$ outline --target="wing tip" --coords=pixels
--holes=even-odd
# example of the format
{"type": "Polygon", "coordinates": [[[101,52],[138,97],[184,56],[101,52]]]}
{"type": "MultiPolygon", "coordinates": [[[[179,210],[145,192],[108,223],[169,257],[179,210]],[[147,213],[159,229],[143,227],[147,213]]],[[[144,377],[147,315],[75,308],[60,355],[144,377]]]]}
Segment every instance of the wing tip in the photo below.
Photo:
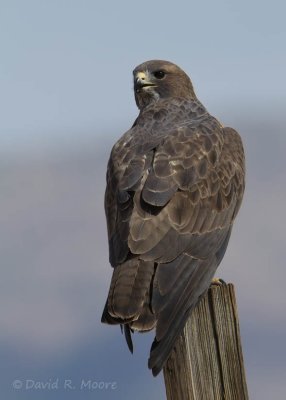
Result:
{"type": "MultiPolygon", "coordinates": [[[[152,371],[152,375],[155,377],[160,373],[165,363],[166,359],[163,359],[161,355],[162,354],[154,354],[154,352],[159,344],[160,342],[155,339],[157,338],[155,338],[152,344],[150,351],[150,356],[148,360],[148,368],[152,371]]],[[[167,357],[167,359],[169,355],[168,353],[167,357]]]]}
{"type": "MultiPolygon", "coordinates": [[[[128,324],[124,324],[124,333],[128,348],[129,348],[129,350],[133,355],[133,343],[131,335],[131,331],[133,334],[133,331],[129,326],[128,324]]],[[[122,330],[122,327],[121,328],[122,330]]]]}

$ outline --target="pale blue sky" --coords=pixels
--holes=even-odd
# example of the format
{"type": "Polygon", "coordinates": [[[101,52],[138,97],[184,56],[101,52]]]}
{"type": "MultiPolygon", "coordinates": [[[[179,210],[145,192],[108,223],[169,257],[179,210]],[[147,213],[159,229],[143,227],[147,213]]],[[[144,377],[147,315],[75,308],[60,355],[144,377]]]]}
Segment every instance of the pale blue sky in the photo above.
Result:
{"type": "Polygon", "coordinates": [[[36,147],[50,140],[56,141],[65,137],[84,135],[91,131],[93,135],[105,134],[119,124],[125,125],[136,113],[132,92],[131,72],[136,65],[148,59],[159,58],[176,62],[190,74],[200,99],[214,112],[221,112],[221,104],[235,108],[239,102],[243,112],[248,108],[257,112],[259,108],[271,110],[286,104],[285,68],[286,64],[285,2],[277,0],[271,1],[229,1],[225,0],[193,2],[183,0],[172,2],[146,0],[142,2],[124,1],[103,2],[87,0],[81,1],[45,0],[7,1],[0,0],[0,106],[1,110],[0,131],[0,142],[2,149],[22,149],[23,144],[36,147]]]}

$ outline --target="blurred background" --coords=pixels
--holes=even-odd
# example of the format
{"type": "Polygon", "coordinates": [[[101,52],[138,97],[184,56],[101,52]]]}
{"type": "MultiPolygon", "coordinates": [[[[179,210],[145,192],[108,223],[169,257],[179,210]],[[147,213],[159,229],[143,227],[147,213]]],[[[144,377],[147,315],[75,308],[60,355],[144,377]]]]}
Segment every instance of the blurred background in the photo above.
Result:
{"type": "Polygon", "coordinates": [[[285,2],[256,0],[191,2],[186,0],[134,2],[130,0],[114,2],[62,0],[0,0],[0,224],[1,272],[0,295],[0,394],[4,400],[63,399],[165,399],[162,374],[155,380],[146,366],[153,334],[135,334],[135,355],[130,354],[118,327],[105,326],[99,323],[112,271],[109,263],[103,202],[106,166],[111,146],[132,124],[137,114],[132,88],[132,69],[140,63],[153,58],[174,61],[191,76],[198,96],[208,110],[225,124],[236,128],[243,138],[247,160],[247,187],[243,204],[225,257],[217,275],[235,284],[250,398],[256,400],[284,400],[286,396],[286,353],[285,239],[286,101],[285,2]]]}

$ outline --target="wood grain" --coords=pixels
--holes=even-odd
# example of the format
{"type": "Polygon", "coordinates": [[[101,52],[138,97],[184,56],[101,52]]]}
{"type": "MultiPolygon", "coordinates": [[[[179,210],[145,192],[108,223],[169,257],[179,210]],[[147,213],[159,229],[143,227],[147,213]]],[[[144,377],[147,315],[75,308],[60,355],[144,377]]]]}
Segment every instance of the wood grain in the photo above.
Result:
{"type": "Polygon", "coordinates": [[[167,400],[248,400],[246,381],[240,335],[237,309],[233,284],[221,285],[212,285],[206,294],[193,311],[164,368],[164,376],[167,396],[167,400]]]}

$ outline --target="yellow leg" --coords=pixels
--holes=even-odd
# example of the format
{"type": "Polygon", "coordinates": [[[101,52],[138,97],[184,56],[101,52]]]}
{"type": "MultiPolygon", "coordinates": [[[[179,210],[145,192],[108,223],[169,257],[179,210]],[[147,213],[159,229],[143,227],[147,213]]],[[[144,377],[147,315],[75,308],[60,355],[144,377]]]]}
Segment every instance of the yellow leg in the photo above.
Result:
{"type": "Polygon", "coordinates": [[[226,283],[225,281],[219,278],[213,278],[211,284],[212,285],[217,285],[217,286],[221,285],[225,285],[226,283]]]}

